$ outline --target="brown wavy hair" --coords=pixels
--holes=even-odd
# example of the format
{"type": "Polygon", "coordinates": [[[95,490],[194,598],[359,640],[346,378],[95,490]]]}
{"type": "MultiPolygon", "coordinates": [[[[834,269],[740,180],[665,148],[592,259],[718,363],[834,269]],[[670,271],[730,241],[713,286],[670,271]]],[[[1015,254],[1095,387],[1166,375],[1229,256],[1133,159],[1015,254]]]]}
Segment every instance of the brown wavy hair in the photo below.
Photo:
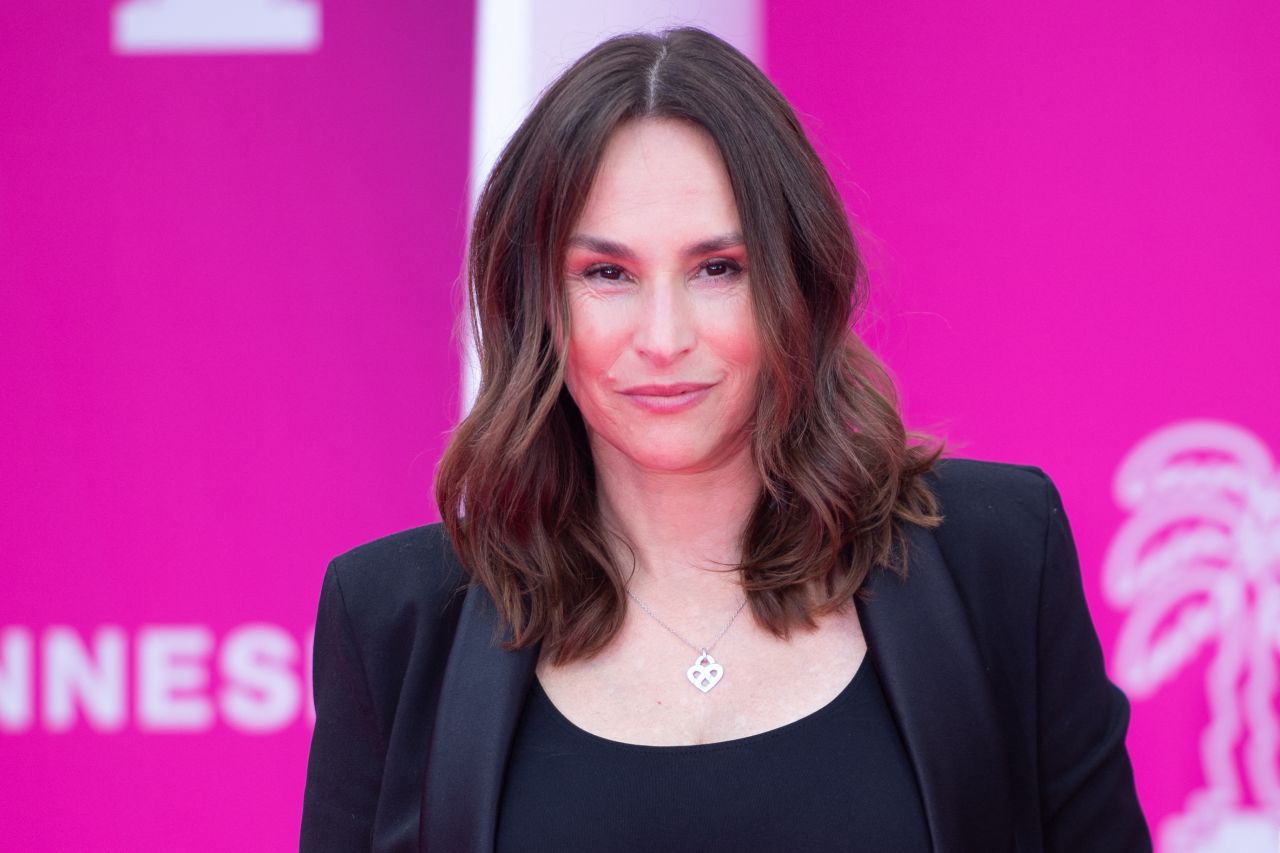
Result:
{"type": "Polygon", "coordinates": [[[742,534],[740,574],[755,620],[781,638],[851,600],[876,564],[907,572],[903,522],[935,527],[940,521],[936,500],[922,478],[943,452],[903,426],[891,377],[851,328],[866,301],[866,276],[841,199],[787,101],[755,65],[731,45],[697,28],[609,38],[581,58],[546,90],[499,157],[478,201],[468,250],[468,293],[482,370],[477,401],[452,435],[437,472],[436,497],[446,530],[472,581],[485,586],[497,605],[509,650],[540,642],[555,664],[590,657],[605,647],[621,626],[626,609],[625,580],[600,517],[594,466],[582,417],[564,385],[569,313],[564,302],[563,265],[567,247],[610,135],[623,123],[647,117],[691,121],[712,135],[728,171],[751,264],[749,280],[764,355],[751,447],[763,486],[742,534]]]}

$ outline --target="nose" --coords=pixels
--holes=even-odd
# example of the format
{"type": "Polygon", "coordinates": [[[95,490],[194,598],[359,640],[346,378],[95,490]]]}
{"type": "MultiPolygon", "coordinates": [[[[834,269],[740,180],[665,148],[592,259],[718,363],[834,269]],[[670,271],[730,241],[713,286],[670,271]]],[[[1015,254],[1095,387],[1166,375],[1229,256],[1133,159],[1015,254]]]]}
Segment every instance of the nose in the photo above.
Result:
{"type": "Polygon", "coordinates": [[[637,353],[658,367],[673,363],[692,349],[696,340],[696,324],[692,306],[682,282],[667,279],[647,289],[639,307],[640,313],[635,326],[634,345],[637,353]]]}

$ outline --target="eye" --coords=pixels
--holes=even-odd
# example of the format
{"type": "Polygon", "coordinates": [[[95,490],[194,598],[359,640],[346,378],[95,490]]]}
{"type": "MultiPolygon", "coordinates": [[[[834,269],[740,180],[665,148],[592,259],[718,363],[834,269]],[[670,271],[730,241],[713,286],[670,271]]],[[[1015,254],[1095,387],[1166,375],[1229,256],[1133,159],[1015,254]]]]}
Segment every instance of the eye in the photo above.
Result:
{"type": "Polygon", "coordinates": [[[610,264],[598,264],[588,268],[581,273],[582,278],[588,280],[594,279],[612,282],[624,281],[626,275],[625,271],[620,267],[610,264]]]}
{"type": "Polygon", "coordinates": [[[742,271],[742,267],[735,261],[728,259],[712,259],[703,263],[702,270],[706,273],[707,277],[728,280],[736,279],[742,271]]]}

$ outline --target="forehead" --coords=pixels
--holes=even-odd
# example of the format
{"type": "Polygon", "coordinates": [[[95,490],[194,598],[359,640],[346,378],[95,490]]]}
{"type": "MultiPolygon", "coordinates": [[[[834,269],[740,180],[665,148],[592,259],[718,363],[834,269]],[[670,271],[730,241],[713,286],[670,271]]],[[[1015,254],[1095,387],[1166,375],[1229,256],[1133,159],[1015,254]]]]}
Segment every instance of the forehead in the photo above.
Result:
{"type": "Polygon", "coordinates": [[[576,232],[616,238],[655,236],[654,231],[679,232],[683,239],[692,231],[720,232],[739,229],[739,220],[729,176],[719,149],[708,132],[696,124],[673,119],[643,119],[625,123],[614,132],[607,143],[578,224],[576,232]]]}

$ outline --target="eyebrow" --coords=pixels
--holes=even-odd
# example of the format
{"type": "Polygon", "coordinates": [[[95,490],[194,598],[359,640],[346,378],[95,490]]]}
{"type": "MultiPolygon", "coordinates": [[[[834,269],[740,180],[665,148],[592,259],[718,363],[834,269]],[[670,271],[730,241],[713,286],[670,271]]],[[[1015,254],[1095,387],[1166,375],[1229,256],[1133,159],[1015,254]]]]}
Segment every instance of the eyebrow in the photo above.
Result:
{"type": "MultiPolygon", "coordinates": [[[[615,241],[589,235],[578,234],[570,237],[569,246],[630,260],[636,259],[636,253],[624,244],[615,241]]],[[[688,245],[681,251],[684,257],[709,254],[745,245],[745,242],[740,232],[730,232],[705,239],[688,245]]]]}

